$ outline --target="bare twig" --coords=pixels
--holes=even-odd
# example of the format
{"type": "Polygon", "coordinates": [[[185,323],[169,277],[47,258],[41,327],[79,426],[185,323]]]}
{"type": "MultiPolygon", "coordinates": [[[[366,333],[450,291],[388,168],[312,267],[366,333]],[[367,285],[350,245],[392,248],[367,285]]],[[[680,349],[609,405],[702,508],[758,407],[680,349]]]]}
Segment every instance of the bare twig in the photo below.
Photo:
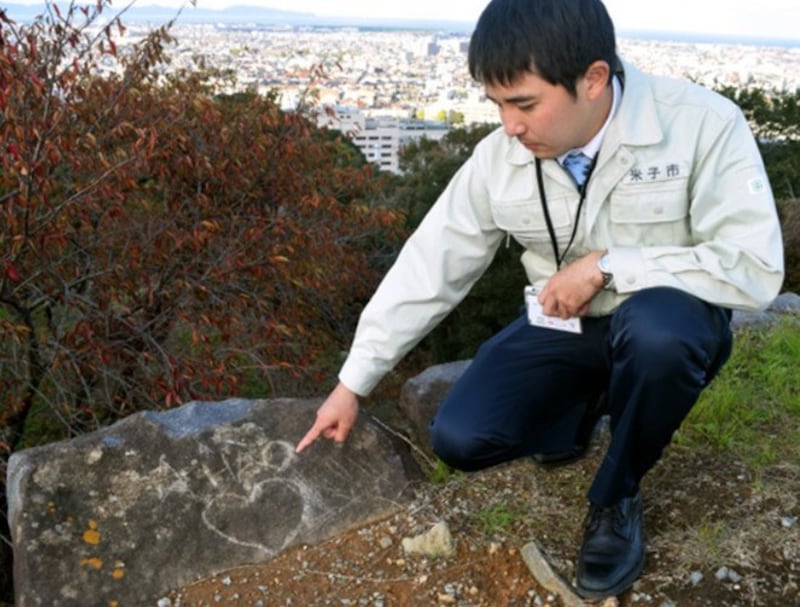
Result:
{"type": "Polygon", "coordinates": [[[430,457],[407,437],[401,433],[395,430],[373,415],[369,418],[380,427],[394,436],[400,439],[410,447],[416,454],[420,456],[423,460],[430,468],[432,471],[436,466],[436,462],[430,457]]]}

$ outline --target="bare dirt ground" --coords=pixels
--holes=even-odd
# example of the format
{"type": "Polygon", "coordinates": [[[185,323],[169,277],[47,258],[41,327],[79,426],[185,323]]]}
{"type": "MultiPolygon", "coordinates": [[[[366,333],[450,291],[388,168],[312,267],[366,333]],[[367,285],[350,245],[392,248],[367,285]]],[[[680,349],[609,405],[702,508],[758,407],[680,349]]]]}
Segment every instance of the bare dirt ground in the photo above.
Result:
{"type": "MultiPolygon", "coordinates": [[[[572,580],[586,506],[585,495],[607,439],[600,437],[587,458],[569,466],[545,471],[530,461],[520,461],[480,473],[454,476],[444,483],[424,483],[417,487],[414,502],[387,520],[350,531],[323,544],[291,548],[269,563],[229,571],[172,592],[160,605],[183,606],[346,606],[399,607],[453,605],[462,607],[563,606],[562,598],[538,585],[520,556],[521,547],[533,540],[543,549],[554,569],[566,580],[572,580]],[[434,558],[404,553],[401,539],[424,533],[440,520],[447,523],[455,543],[455,555],[434,558]]],[[[618,599],[621,606],[684,607],[787,607],[800,605],[800,462],[785,462],[754,474],[743,463],[674,446],[644,481],[645,529],[648,538],[646,570],[633,588],[618,599]]]]}

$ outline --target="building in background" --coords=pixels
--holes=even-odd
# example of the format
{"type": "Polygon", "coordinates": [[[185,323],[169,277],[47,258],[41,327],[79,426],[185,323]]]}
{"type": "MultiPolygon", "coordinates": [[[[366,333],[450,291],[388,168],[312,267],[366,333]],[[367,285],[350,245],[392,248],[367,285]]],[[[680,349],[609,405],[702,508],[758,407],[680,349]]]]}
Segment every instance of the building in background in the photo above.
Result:
{"type": "Polygon", "coordinates": [[[400,174],[399,161],[399,154],[403,147],[422,138],[437,141],[442,139],[449,129],[449,125],[445,121],[425,120],[387,116],[368,116],[363,112],[353,107],[337,106],[324,111],[320,111],[317,116],[317,125],[340,131],[348,137],[359,149],[367,160],[383,170],[400,174]]]}

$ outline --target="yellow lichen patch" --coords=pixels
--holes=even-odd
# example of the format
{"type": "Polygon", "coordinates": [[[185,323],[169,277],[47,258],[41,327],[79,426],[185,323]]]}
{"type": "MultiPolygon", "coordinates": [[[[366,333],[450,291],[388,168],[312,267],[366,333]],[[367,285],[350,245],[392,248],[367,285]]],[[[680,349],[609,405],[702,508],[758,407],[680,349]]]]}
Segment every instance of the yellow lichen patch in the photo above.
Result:
{"type": "Polygon", "coordinates": [[[109,607],[119,607],[119,602],[115,600],[111,600],[109,603],[109,607]]]}
{"type": "Polygon", "coordinates": [[[96,545],[100,543],[101,536],[99,532],[95,530],[91,529],[84,532],[83,537],[84,542],[92,545],[96,545]]]}
{"type": "Polygon", "coordinates": [[[81,559],[80,563],[82,566],[86,566],[97,570],[101,569],[103,565],[102,559],[95,557],[81,559]]]}
{"type": "Polygon", "coordinates": [[[101,535],[97,528],[98,527],[96,521],[90,519],[88,522],[89,529],[83,533],[83,538],[84,542],[92,545],[96,545],[100,543],[101,539],[101,535]]]}
{"type": "Polygon", "coordinates": [[[118,568],[113,570],[112,575],[113,579],[118,580],[122,579],[124,577],[125,573],[123,569],[118,568]]]}

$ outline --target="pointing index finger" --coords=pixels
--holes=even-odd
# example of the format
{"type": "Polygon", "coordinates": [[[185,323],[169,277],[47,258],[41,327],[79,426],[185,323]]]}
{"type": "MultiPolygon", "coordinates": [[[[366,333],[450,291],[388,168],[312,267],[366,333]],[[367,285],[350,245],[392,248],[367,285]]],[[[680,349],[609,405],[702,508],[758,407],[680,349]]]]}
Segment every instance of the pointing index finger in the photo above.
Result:
{"type": "Polygon", "coordinates": [[[300,441],[297,445],[295,451],[296,453],[300,453],[317,439],[321,433],[321,429],[318,428],[316,423],[312,427],[300,441]]]}

